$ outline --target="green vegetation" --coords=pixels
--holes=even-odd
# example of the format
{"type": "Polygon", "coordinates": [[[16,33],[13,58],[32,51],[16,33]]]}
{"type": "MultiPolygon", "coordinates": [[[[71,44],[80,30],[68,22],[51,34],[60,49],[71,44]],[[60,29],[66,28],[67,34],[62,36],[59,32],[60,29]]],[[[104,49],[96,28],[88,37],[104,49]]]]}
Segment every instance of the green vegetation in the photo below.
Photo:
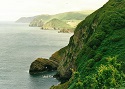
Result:
{"type": "Polygon", "coordinates": [[[84,17],[88,16],[84,13],[74,12],[66,12],[64,13],[53,15],[53,18],[56,18],[62,20],[82,20],[86,18],[84,17]]]}
{"type": "Polygon", "coordinates": [[[88,60],[83,66],[80,66],[79,71],[80,72],[74,72],[73,76],[74,78],[73,83],[69,86],[74,86],[71,88],[69,87],[68,89],[101,89],[116,88],[121,87],[125,77],[123,72],[121,70],[121,64],[123,63],[117,62],[117,61],[116,57],[110,57],[103,59],[99,62],[96,62],[92,59],[88,60]]]}
{"type": "Polygon", "coordinates": [[[59,32],[63,32],[67,31],[67,28],[69,32],[70,31],[71,32],[75,30],[73,30],[77,25],[78,23],[84,19],[85,19],[85,17],[89,14],[93,12],[94,11],[83,11],[85,12],[81,11],[80,12],[76,11],[78,12],[68,12],[52,15],[41,15],[37,16],[32,20],[34,21],[31,21],[29,26],[33,26],[45,28],[48,28],[48,24],[50,29],[50,26],[52,29],[53,27],[54,26],[51,27],[50,24],[51,23],[52,23],[56,24],[54,27],[55,28],[59,28],[61,25],[61,31],[59,32]],[[54,23],[56,22],[58,22],[53,19],[57,19],[61,21],[57,21],[62,23],[58,23],[58,26],[57,23],[54,23]],[[52,22],[53,20],[54,22],[52,22]]]}
{"type": "Polygon", "coordinates": [[[40,20],[44,20],[42,21],[45,22],[45,23],[54,18],[61,20],[81,20],[85,19],[86,16],[93,12],[94,11],[78,11],[80,12],[76,11],[78,12],[67,12],[53,15],[42,15],[36,16],[36,18],[32,21],[35,22],[36,22],[40,20]]]}
{"type": "Polygon", "coordinates": [[[51,20],[45,24],[44,23],[43,29],[52,29],[56,30],[65,29],[71,29],[71,26],[68,24],[58,19],[55,18],[51,20]]]}
{"type": "Polygon", "coordinates": [[[65,89],[105,89],[116,88],[125,87],[124,85],[125,77],[125,68],[124,70],[125,64],[125,14],[125,0],[108,0],[110,1],[101,8],[90,15],[77,26],[75,30],[74,35],[71,37],[65,53],[65,56],[61,62],[57,70],[61,77],[66,77],[66,74],[70,72],[69,68],[72,69],[72,76],[69,77],[69,81],[63,84],[63,85],[54,86],[50,89],[63,89],[63,86],[66,86],[65,89]]]}

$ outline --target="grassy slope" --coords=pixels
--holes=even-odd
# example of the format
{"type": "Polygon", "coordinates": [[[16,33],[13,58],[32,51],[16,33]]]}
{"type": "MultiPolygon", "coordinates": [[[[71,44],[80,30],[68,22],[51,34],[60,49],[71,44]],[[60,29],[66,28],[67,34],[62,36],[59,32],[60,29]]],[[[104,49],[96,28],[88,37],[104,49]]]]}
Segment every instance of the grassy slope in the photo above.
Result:
{"type": "MultiPolygon", "coordinates": [[[[53,86],[52,89],[63,89],[64,85],[66,89],[105,89],[121,87],[124,80],[124,76],[125,70],[124,71],[125,63],[125,34],[125,0],[109,0],[109,2],[101,8],[89,16],[77,26],[74,35],[70,40],[70,42],[68,46],[69,50],[67,50],[67,56],[64,58],[62,63],[63,67],[61,66],[62,69],[66,69],[66,67],[70,67],[71,63],[71,62],[75,62],[76,66],[76,69],[73,69],[73,71],[72,78],[67,82],[62,85],[56,86],[58,87],[53,86]],[[76,58],[72,58],[70,57],[75,57],[76,58]],[[68,62],[68,63],[65,62],[69,61],[68,62]]],[[[57,70],[60,72],[61,74],[61,70],[57,70]]]]}
{"type": "Polygon", "coordinates": [[[36,16],[36,17],[33,21],[33,22],[36,21],[36,22],[40,20],[43,20],[45,22],[50,20],[51,19],[51,15],[38,15],[40,16],[36,16]]]}
{"type": "Polygon", "coordinates": [[[56,18],[53,19],[49,21],[45,24],[44,24],[43,28],[46,29],[52,29],[53,28],[58,30],[61,29],[71,29],[71,26],[62,21],[58,19],[54,19],[56,18]]]}
{"type": "Polygon", "coordinates": [[[67,12],[65,13],[64,13],[53,15],[53,17],[61,20],[81,20],[83,19],[88,15],[77,12],[67,12]]]}

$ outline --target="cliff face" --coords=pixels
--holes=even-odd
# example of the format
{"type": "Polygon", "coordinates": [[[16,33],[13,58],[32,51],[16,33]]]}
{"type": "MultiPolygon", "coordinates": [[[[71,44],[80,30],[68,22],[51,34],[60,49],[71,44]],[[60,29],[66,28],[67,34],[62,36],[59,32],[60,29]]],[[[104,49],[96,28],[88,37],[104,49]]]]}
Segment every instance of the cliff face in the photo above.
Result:
{"type": "Polygon", "coordinates": [[[32,62],[30,66],[29,73],[32,75],[46,71],[58,70],[57,69],[58,67],[60,62],[63,58],[65,55],[64,54],[66,50],[67,47],[65,47],[56,52],[48,59],[42,58],[38,58],[34,61],[32,62]]]}
{"type": "Polygon", "coordinates": [[[71,79],[69,81],[63,84],[56,86],[55,86],[50,89],[64,89],[64,87],[67,89],[98,89],[116,87],[120,87],[122,83],[124,76],[125,69],[124,71],[125,62],[124,58],[125,58],[125,30],[125,0],[108,0],[110,1],[101,8],[90,15],[83,21],[79,24],[75,30],[74,34],[70,39],[70,41],[64,53],[64,57],[62,57],[61,61],[57,70],[58,71],[57,75],[61,78],[66,80],[71,79]]]}
{"type": "Polygon", "coordinates": [[[51,87],[51,89],[105,89],[122,87],[123,86],[123,82],[125,78],[125,74],[124,76],[125,71],[124,66],[125,68],[125,59],[124,61],[125,55],[125,0],[108,0],[110,1],[101,8],[90,15],[84,20],[79,24],[75,30],[74,34],[70,39],[70,41],[68,45],[64,48],[60,50],[53,54],[50,58],[51,59],[55,61],[58,61],[59,65],[57,69],[58,72],[56,76],[57,77],[63,80],[65,80],[63,84],[56,86],[51,87]]]}
{"type": "Polygon", "coordinates": [[[40,15],[36,16],[30,23],[29,26],[32,27],[42,27],[46,21],[50,20],[51,19],[51,15],[40,15]]]}

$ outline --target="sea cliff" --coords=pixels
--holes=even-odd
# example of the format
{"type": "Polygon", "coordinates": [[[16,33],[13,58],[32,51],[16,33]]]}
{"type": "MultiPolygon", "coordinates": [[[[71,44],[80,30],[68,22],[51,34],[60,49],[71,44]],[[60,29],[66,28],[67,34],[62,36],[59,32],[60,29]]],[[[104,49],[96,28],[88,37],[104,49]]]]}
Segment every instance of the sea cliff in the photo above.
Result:
{"type": "Polygon", "coordinates": [[[56,86],[52,86],[51,89],[104,89],[115,88],[124,87],[125,75],[124,76],[125,71],[124,66],[125,68],[125,59],[124,61],[125,55],[125,5],[125,0],[109,0],[109,2],[107,3],[102,7],[87,17],[86,18],[86,19],[79,23],[74,32],[74,34],[70,39],[70,40],[69,44],[65,47],[54,53],[50,59],[51,60],[58,62],[57,72],[56,76],[57,78],[62,80],[62,84],[60,84],[56,86]]]}

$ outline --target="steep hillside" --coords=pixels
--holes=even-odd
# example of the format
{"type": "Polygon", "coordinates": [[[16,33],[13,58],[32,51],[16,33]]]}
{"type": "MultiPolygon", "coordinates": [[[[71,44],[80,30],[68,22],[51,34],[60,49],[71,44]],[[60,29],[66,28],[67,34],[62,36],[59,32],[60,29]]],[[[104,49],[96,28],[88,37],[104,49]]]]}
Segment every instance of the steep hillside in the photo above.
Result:
{"type": "Polygon", "coordinates": [[[58,72],[57,76],[64,80],[69,81],[65,83],[57,86],[54,86],[50,89],[64,89],[65,86],[65,89],[106,89],[113,88],[122,87],[123,81],[124,81],[124,77],[125,69],[124,70],[125,64],[125,34],[125,0],[108,0],[110,1],[101,8],[93,13],[80,23],[75,30],[74,35],[72,36],[64,54],[66,55],[62,58],[62,60],[58,68],[58,72]],[[71,74],[70,77],[66,74],[71,74]],[[70,80],[67,79],[71,78],[70,79],[70,80]]]}
{"type": "Polygon", "coordinates": [[[90,15],[77,26],[75,30],[74,35],[70,38],[70,42],[69,43],[66,47],[60,50],[53,54],[50,58],[50,60],[56,61],[57,60],[58,64],[59,64],[57,69],[58,73],[54,76],[61,80],[62,82],[63,83],[56,86],[52,86],[51,89],[107,89],[114,88],[125,87],[124,80],[125,82],[125,68],[124,70],[125,64],[125,0],[109,0],[109,2],[99,9],[90,15]]]}
{"type": "Polygon", "coordinates": [[[49,15],[38,15],[40,16],[36,16],[30,23],[29,26],[34,27],[42,27],[44,23],[50,20],[51,18],[51,16],[49,15]]]}

